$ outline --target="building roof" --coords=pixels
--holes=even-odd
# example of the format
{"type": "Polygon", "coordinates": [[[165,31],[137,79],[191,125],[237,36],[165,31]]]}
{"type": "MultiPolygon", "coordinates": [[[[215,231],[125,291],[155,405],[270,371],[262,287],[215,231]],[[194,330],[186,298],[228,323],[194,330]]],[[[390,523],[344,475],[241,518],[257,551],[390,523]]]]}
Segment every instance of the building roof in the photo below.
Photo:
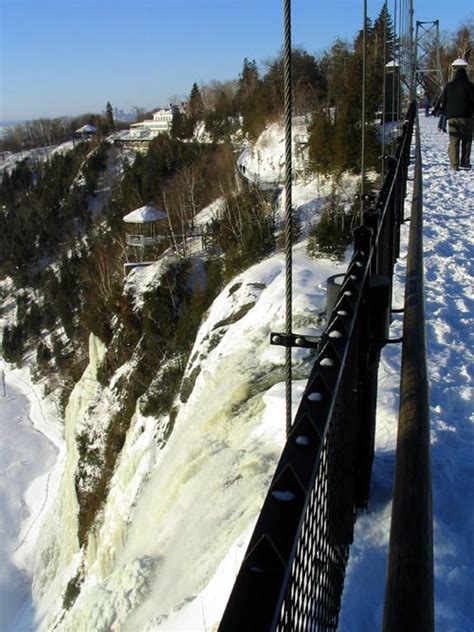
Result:
{"type": "Polygon", "coordinates": [[[90,124],[86,124],[76,130],[76,133],[96,133],[97,130],[96,127],[90,124]]]}
{"type": "Polygon", "coordinates": [[[154,119],[152,120],[147,120],[137,123],[130,124],[130,128],[159,129],[170,126],[171,120],[169,122],[162,122],[154,119]]]}
{"type": "Polygon", "coordinates": [[[173,111],[171,108],[167,108],[165,109],[161,109],[153,113],[153,118],[155,119],[158,117],[163,116],[167,116],[171,118],[173,117],[173,111]]]}
{"type": "Polygon", "coordinates": [[[468,63],[465,59],[461,58],[457,58],[457,59],[453,61],[451,65],[454,67],[467,67],[468,65],[468,63]]]}
{"type": "Polygon", "coordinates": [[[123,217],[123,221],[127,223],[144,223],[162,220],[166,218],[167,214],[163,211],[159,209],[152,205],[145,205],[131,212],[123,217]]]}

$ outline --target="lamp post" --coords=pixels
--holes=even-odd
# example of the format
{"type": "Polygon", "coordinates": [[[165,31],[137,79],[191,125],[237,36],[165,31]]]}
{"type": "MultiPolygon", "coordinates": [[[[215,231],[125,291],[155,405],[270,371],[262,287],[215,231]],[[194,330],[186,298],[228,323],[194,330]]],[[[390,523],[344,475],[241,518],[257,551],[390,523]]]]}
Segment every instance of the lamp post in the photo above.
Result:
{"type": "Polygon", "coordinates": [[[400,66],[398,62],[394,60],[391,60],[385,65],[385,69],[387,77],[387,81],[386,83],[387,87],[385,97],[384,110],[385,108],[385,120],[392,122],[395,120],[399,120],[400,114],[400,66]]]}

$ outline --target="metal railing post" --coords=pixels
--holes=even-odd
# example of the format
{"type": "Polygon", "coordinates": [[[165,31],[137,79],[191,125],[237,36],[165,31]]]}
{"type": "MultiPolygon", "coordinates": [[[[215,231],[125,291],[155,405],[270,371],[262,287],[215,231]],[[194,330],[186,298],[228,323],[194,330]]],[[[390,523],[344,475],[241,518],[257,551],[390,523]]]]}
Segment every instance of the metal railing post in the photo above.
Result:
{"type": "Polygon", "coordinates": [[[368,503],[374,448],[377,394],[378,376],[378,368],[381,350],[388,336],[391,299],[391,283],[387,277],[379,275],[370,275],[365,292],[365,299],[361,318],[366,320],[366,327],[364,332],[359,329],[358,334],[361,338],[363,359],[359,368],[359,391],[357,420],[356,457],[356,507],[365,508],[368,503]]]}

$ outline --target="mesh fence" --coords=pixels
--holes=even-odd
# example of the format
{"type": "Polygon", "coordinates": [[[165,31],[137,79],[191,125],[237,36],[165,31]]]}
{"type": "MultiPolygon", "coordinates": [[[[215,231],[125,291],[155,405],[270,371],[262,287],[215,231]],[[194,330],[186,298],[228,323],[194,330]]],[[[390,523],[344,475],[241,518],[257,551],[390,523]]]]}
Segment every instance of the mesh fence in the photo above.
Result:
{"type": "Polygon", "coordinates": [[[320,340],[314,365],[240,570],[219,627],[220,632],[311,632],[336,630],[345,575],[357,508],[367,506],[373,455],[378,360],[388,329],[392,273],[399,246],[399,226],[403,216],[402,208],[415,110],[413,105],[410,110],[397,149],[378,197],[364,219],[364,225],[355,231],[354,253],[326,328],[320,340]]]}

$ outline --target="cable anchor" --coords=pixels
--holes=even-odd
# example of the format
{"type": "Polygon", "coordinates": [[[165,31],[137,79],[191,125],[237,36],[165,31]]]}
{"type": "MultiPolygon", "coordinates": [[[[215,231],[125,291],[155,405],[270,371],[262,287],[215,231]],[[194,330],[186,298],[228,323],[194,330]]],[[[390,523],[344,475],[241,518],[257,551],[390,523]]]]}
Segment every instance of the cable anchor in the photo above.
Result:
{"type": "Polygon", "coordinates": [[[298,334],[291,334],[272,332],[270,335],[270,344],[278,346],[283,346],[287,348],[302,348],[317,349],[320,338],[319,336],[309,336],[298,334]]]}

